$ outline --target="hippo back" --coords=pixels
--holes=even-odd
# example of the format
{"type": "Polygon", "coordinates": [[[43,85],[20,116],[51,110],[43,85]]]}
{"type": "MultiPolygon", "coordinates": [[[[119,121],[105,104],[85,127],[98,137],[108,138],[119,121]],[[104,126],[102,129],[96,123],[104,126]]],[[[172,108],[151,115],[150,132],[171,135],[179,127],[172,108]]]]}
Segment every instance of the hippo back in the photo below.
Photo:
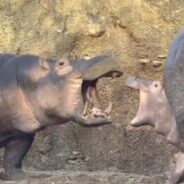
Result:
{"type": "Polygon", "coordinates": [[[178,129],[180,132],[180,134],[184,136],[184,31],[182,31],[176,38],[173,42],[170,49],[164,71],[163,82],[164,87],[166,95],[173,110],[176,118],[178,129]]]}
{"type": "Polygon", "coordinates": [[[10,54],[6,53],[8,54],[0,53],[0,67],[8,60],[11,58],[17,56],[13,54],[10,54]]]}

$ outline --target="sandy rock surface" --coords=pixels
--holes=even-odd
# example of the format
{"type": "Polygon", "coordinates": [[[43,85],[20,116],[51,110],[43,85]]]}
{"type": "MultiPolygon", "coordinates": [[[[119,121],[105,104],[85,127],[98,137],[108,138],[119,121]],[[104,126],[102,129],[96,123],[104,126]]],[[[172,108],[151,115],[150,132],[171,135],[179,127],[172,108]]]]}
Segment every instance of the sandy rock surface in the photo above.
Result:
{"type": "Polygon", "coordinates": [[[39,171],[35,172],[31,172],[35,174],[34,178],[24,180],[12,181],[3,181],[0,183],[5,184],[18,184],[16,183],[23,184],[80,184],[105,184],[103,183],[110,184],[159,184],[163,183],[162,184],[166,183],[166,178],[162,175],[152,176],[148,177],[139,175],[130,174],[126,174],[119,172],[108,172],[104,171],[96,172],[70,172],[62,171],[46,172],[42,172],[39,171]]]}
{"type": "MultiPolygon", "coordinates": [[[[36,139],[24,163],[25,167],[32,167],[38,170],[55,170],[60,169],[72,172],[66,175],[65,172],[55,175],[50,176],[45,179],[36,179],[19,182],[28,183],[61,183],[84,183],[122,183],[127,184],[134,183],[138,184],[140,183],[151,184],[162,183],[162,177],[157,177],[158,174],[168,172],[169,168],[173,161],[176,150],[150,128],[142,128],[136,129],[130,128],[129,123],[135,114],[138,103],[138,96],[136,92],[126,87],[125,82],[127,76],[132,75],[150,79],[161,79],[164,64],[166,60],[168,49],[171,42],[177,32],[182,29],[184,22],[183,16],[184,12],[184,0],[178,0],[176,1],[168,0],[61,0],[0,0],[0,52],[7,52],[24,54],[29,53],[52,58],[68,57],[73,59],[100,54],[110,54],[116,57],[120,68],[125,72],[122,78],[113,80],[109,79],[104,79],[99,82],[98,87],[100,91],[100,98],[106,106],[110,100],[113,104],[113,117],[114,121],[112,125],[92,129],[82,128],[72,123],[63,126],[51,127],[37,134],[36,139]],[[98,177],[90,172],[75,174],[81,170],[92,171],[102,171],[103,174],[96,173],[98,177]],[[130,173],[135,173],[130,176],[119,172],[130,173]],[[113,169],[118,173],[110,173],[113,169]]],[[[0,166],[2,166],[2,160],[0,160],[0,166]]]]}

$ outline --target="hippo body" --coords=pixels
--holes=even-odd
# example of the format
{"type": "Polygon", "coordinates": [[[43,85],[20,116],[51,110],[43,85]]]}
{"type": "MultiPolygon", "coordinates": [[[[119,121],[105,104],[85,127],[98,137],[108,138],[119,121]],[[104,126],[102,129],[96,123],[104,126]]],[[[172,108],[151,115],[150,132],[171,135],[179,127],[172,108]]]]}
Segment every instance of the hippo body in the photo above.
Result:
{"type": "Polygon", "coordinates": [[[170,183],[172,184],[176,184],[182,180],[183,180],[184,176],[184,98],[183,100],[184,94],[184,31],[180,32],[172,44],[170,49],[170,53],[168,57],[168,59],[165,66],[163,78],[163,86],[169,102],[170,104],[175,117],[176,123],[176,130],[178,138],[175,145],[179,148],[180,152],[177,156],[176,159],[176,163],[171,173],[171,179],[170,183]]]}
{"type": "Polygon", "coordinates": [[[111,104],[107,109],[103,110],[99,101],[96,88],[96,84],[99,78],[116,74],[116,76],[120,76],[122,72],[115,68],[111,57],[105,56],[100,56],[94,57],[88,60],[82,59],[72,63],[65,59],[55,60],[47,59],[32,55],[22,55],[0,54],[0,147],[5,147],[4,161],[5,177],[7,179],[13,179],[22,178],[24,175],[21,169],[22,160],[28,151],[34,139],[34,136],[36,132],[41,130],[48,126],[64,123],[72,121],[84,126],[96,126],[111,123],[110,113],[111,104]],[[86,104],[90,103],[92,108],[90,112],[86,104]],[[85,108],[85,114],[83,112],[85,108]]]}
{"type": "Polygon", "coordinates": [[[163,136],[180,151],[176,158],[176,162],[174,167],[171,171],[171,176],[169,182],[171,184],[176,184],[181,181],[184,177],[184,31],[183,31],[177,35],[170,48],[166,64],[165,65],[163,77],[163,82],[157,81],[146,80],[135,77],[130,77],[127,81],[127,85],[132,88],[139,90],[140,97],[139,102],[139,108],[136,115],[132,121],[131,120],[131,125],[134,126],[151,125],[150,126],[154,127],[155,131],[163,136]]]}
{"type": "Polygon", "coordinates": [[[163,78],[163,86],[166,94],[168,98],[170,104],[174,113],[177,124],[178,130],[180,132],[180,136],[184,139],[184,102],[183,98],[184,94],[184,47],[184,31],[182,31],[176,38],[172,44],[170,50],[167,61],[165,65],[164,73],[163,78]]]}

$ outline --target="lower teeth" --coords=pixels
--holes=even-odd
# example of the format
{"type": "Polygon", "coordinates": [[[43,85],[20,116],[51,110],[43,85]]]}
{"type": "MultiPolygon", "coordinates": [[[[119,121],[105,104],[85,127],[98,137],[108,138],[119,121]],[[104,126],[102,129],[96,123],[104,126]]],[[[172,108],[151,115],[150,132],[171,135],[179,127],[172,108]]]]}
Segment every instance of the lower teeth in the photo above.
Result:
{"type": "Polygon", "coordinates": [[[104,112],[102,109],[95,107],[93,107],[90,111],[88,108],[88,103],[86,102],[84,106],[83,115],[85,117],[93,116],[94,117],[105,117],[110,115],[112,108],[112,103],[110,102],[108,106],[105,110],[104,112]]]}
{"type": "Polygon", "coordinates": [[[104,113],[108,115],[111,113],[112,109],[112,102],[110,102],[108,106],[105,110],[104,113]]]}
{"type": "Polygon", "coordinates": [[[92,108],[92,113],[91,114],[96,117],[105,117],[106,116],[106,112],[105,114],[102,110],[95,107],[92,108]]]}

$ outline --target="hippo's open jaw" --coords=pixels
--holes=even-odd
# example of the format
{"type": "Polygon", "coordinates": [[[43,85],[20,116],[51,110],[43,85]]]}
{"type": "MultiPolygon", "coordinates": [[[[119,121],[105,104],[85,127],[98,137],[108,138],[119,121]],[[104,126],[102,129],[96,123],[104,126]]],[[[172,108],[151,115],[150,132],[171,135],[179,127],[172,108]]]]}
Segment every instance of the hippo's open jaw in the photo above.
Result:
{"type": "Polygon", "coordinates": [[[82,87],[82,93],[84,105],[83,114],[84,117],[88,117],[101,118],[105,117],[110,116],[111,111],[112,107],[112,103],[110,102],[107,108],[105,109],[102,108],[102,105],[96,88],[97,80],[93,80],[95,81],[84,81],[82,87]]]}
{"type": "Polygon", "coordinates": [[[140,78],[134,77],[136,76],[132,76],[128,78],[126,82],[126,85],[131,88],[139,91],[140,96],[139,99],[139,108],[136,115],[132,120],[131,123],[130,121],[131,126],[138,127],[144,125],[146,125],[151,121],[149,117],[150,117],[149,109],[149,104],[147,104],[147,93],[149,92],[149,88],[153,81],[145,80],[140,78]]]}
{"type": "MultiPolygon", "coordinates": [[[[77,82],[78,80],[80,85],[75,85],[78,87],[75,87],[77,96],[76,95],[75,102],[75,108],[77,115],[76,114],[74,120],[78,122],[83,122],[83,124],[88,125],[100,125],[113,122],[111,121],[110,115],[112,107],[112,104],[110,103],[107,108],[103,109],[99,98],[96,86],[99,79],[105,77],[117,78],[123,75],[123,73],[115,62],[111,57],[105,56],[97,56],[88,60],[82,59],[72,65],[74,71],[69,74],[69,78],[72,79],[77,82]],[[78,90],[80,90],[81,94],[81,100],[79,99],[79,95],[78,90]]],[[[73,90],[74,92],[74,87],[73,90]]]]}
{"type": "Polygon", "coordinates": [[[88,118],[88,117],[93,118],[102,118],[110,116],[111,111],[112,107],[112,106],[111,102],[106,109],[102,109],[102,107],[98,94],[96,87],[96,85],[99,79],[103,77],[110,77],[115,78],[119,77],[123,75],[123,73],[119,68],[115,60],[112,59],[112,57],[104,55],[100,55],[87,60],[83,59],[80,60],[73,65],[73,67],[76,71],[80,72],[82,80],[83,80],[82,85],[82,96],[83,100],[84,108],[82,113],[83,117],[88,118]]]}
{"type": "MultiPolygon", "coordinates": [[[[147,80],[135,77],[129,77],[127,80],[126,85],[131,88],[135,89],[139,91],[139,107],[136,115],[133,119],[130,124],[136,127],[144,125],[150,125],[154,127],[155,127],[155,123],[161,121],[156,118],[158,117],[162,117],[162,120],[166,119],[167,115],[168,114],[164,115],[164,112],[168,112],[170,108],[169,105],[168,101],[161,83],[159,80],[147,80]]],[[[172,113],[167,113],[170,114],[172,113]]]]}
{"type": "Polygon", "coordinates": [[[141,79],[134,76],[132,76],[128,78],[126,82],[126,85],[131,88],[138,90],[141,89],[145,92],[146,92],[148,87],[152,84],[152,81],[141,79]]]}

